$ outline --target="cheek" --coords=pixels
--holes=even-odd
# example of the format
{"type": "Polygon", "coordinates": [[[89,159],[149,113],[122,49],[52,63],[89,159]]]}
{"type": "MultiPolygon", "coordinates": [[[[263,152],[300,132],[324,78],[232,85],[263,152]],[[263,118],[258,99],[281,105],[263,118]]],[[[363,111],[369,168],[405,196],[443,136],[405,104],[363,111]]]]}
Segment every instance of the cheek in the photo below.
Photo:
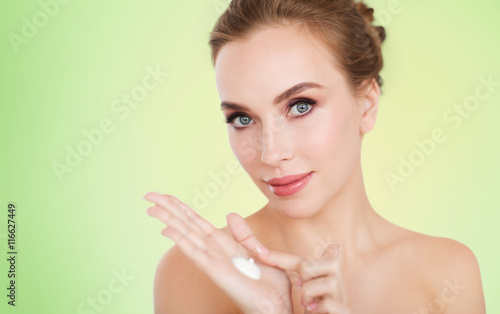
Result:
{"type": "Polygon", "coordinates": [[[252,135],[246,130],[239,132],[233,130],[231,126],[228,126],[228,132],[229,142],[232,150],[234,154],[244,169],[248,172],[251,167],[259,157],[258,151],[256,150],[257,144],[255,140],[257,137],[252,135]]]}
{"type": "Polygon", "coordinates": [[[357,133],[351,110],[338,111],[340,110],[330,110],[322,113],[311,129],[304,146],[304,152],[309,152],[312,159],[319,163],[314,166],[318,167],[318,171],[327,169],[337,172],[349,170],[348,166],[354,163],[359,153],[359,141],[357,138],[357,133]]]}

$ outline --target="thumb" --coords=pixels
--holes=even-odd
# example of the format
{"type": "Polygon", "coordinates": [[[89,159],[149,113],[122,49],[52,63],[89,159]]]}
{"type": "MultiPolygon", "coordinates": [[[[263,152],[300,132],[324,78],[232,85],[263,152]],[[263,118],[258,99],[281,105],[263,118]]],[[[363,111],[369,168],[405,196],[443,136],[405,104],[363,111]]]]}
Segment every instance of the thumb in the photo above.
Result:
{"type": "Polygon", "coordinates": [[[331,243],[325,248],[321,256],[323,258],[333,258],[337,259],[340,255],[341,251],[341,245],[338,243],[331,243]]]}
{"type": "Polygon", "coordinates": [[[265,249],[264,247],[256,237],[248,224],[239,214],[235,213],[229,213],[226,217],[227,223],[230,231],[235,241],[242,245],[246,249],[255,253],[258,253],[257,247],[260,247],[261,249],[265,249]]]}
{"type": "Polygon", "coordinates": [[[335,274],[338,278],[338,291],[336,296],[342,303],[347,303],[347,295],[343,281],[340,266],[341,260],[340,262],[341,247],[340,243],[332,243],[327,246],[323,252],[322,257],[323,258],[329,259],[333,258],[335,266],[335,274]]]}

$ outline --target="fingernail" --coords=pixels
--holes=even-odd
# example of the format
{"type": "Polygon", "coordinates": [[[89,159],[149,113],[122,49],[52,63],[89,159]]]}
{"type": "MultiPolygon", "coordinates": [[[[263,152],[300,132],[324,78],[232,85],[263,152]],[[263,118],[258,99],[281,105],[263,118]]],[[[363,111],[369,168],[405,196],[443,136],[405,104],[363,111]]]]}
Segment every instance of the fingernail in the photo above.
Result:
{"type": "Polygon", "coordinates": [[[340,255],[341,249],[341,245],[338,243],[332,243],[327,246],[325,250],[325,253],[333,257],[337,257],[340,255]]]}
{"type": "Polygon", "coordinates": [[[271,252],[265,247],[261,246],[257,246],[256,251],[260,254],[265,255],[267,255],[271,252]]]}
{"type": "Polygon", "coordinates": [[[314,302],[306,306],[306,309],[309,310],[313,310],[317,308],[318,307],[318,303],[316,302],[314,302]]]}

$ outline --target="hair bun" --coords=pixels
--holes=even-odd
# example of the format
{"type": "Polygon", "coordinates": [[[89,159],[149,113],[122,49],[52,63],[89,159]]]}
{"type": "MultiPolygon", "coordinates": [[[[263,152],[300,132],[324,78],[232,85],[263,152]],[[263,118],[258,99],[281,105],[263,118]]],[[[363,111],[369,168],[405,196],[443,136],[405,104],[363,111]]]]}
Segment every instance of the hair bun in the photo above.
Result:
{"type": "Polygon", "coordinates": [[[382,26],[375,26],[375,30],[376,30],[380,38],[381,42],[383,42],[385,40],[386,36],[385,28],[382,26]]]}
{"type": "MultiPolygon", "coordinates": [[[[361,2],[356,2],[355,5],[356,10],[369,26],[372,26],[371,24],[374,20],[374,9],[367,6],[365,3],[361,2]]],[[[386,36],[385,29],[383,26],[373,26],[376,32],[376,33],[380,39],[381,43],[382,42],[384,41],[386,36]]]]}
{"type": "Polygon", "coordinates": [[[365,3],[361,2],[355,2],[356,8],[359,13],[367,23],[367,24],[371,24],[373,22],[374,18],[373,13],[374,13],[374,9],[367,6],[365,3]]]}
{"type": "Polygon", "coordinates": [[[364,95],[366,88],[374,78],[381,88],[382,80],[379,74],[383,66],[383,59],[381,45],[386,36],[384,27],[372,24],[377,16],[373,9],[361,2],[366,0],[309,0],[305,1],[293,0],[231,0],[229,6],[218,19],[211,33],[209,42],[212,52],[212,62],[214,66],[222,47],[229,42],[237,40],[247,40],[250,34],[257,32],[260,27],[291,25],[301,24],[305,27],[301,30],[313,33],[327,47],[337,66],[345,77],[356,96],[364,95]]]}

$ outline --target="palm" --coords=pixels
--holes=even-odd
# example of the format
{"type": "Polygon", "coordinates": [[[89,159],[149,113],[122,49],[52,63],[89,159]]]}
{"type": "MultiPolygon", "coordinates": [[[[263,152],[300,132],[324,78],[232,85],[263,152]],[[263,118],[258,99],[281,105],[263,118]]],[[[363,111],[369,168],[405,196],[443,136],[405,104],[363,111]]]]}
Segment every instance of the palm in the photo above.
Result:
{"type": "Polygon", "coordinates": [[[209,249],[207,255],[201,254],[194,262],[217,284],[227,292],[240,307],[254,307],[260,310],[263,308],[291,307],[290,292],[291,283],[286,272],[278,268],[261,263],[254,254],[227,234],[220,230],[214,229],[211,234],[206,237],[206,244],[209,249]],[[250,278],[238,271],[233,264],[232,257],[240,256],[247,259],[252,257],[259,268],[261,273],[260,279],[256,280],[250,278]]]}
{"type": "Polygon", "coordinates": [[[166,236],[174,240],[183,252],[220,287],[224,290],[241,309],[250,312],[254,311],[261,312],[264,308],[268,311],[276,312],[291,309],[290,286],[290,281],[286,272],[278,268],[260,263],[254,252],[260,243],[255,237],[246,223],[240,216],[233,214],[231,221],[227,220],[233,237],[216,228],[188,206],[173,196],[150,192],[144,198],[158,205],[148,208],[148,214],[156,217],[169,226],[161,232],[166,236]],[[257,280],[252,279],[241,273],[234,267],[232,257],[241,257],[248,258],[253,256],[261,271],[261,278],[257,280]]]}

